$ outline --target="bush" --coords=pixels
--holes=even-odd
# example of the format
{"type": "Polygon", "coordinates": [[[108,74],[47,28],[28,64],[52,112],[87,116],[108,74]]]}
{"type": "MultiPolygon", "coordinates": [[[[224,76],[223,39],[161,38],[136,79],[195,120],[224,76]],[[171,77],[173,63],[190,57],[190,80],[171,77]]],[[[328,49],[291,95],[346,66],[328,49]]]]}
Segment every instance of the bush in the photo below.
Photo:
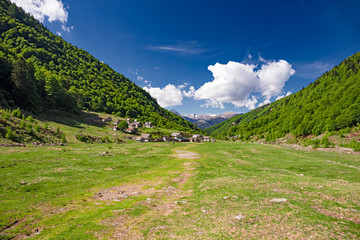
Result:
{"type": "Polygon", "coordinates": [[[13,110],[11,114],[13,117],[21,118],[22,116],[22,114],[20,108],[16,108],[18,109],[13,110]]]}
{"type": "Polygon", "coordinates": [[[66,137],[67,136],[63,133],[61,136],[61,138],[60,142],[62,143],[66,143],[67,142],[66,137]]]}
{"type": "Polygon", "coordinates": [[[44,124],[44,129],[48,130],[48,125],[46,121],[44,124]]]}
{"type": "Polygon", "coordinates": [[[354,148],[354,151],[360,151],[360,143],[358,142],[354,139],[353,138],[350,144],[350,146],[353,150],[354,148]]]}
{"type": "Polygon", "coordinates": [[[12,141],[15,139],[15,134],[14,133],[11,129],[11,127],[7,127],[7,131],[5,135],[5,138],[12,141]]]}
{"type": "Polygon", "coordinates": [[[25,129],[26,125],[25,121],[21,121],[19,127],[21,129],[25,129]]]}
{"type": "Polygon", "coordinates": [[[35,127],[35,131],[38,132],[40,132],[40,128],[38,124],[36,123],[35,127]]]}
{"type": "Polygon", "coordinates": [[[330,143],[327,137],[325,136],[321,139],[321,143],[322,147],[327,148],[330,146],[330,143]]]}
{"type": "Polygon", "coordinates": [[[26,122],[27,121],[32,123],[34,120],[32,116],[30,115],[26,118],[26,122]]]}

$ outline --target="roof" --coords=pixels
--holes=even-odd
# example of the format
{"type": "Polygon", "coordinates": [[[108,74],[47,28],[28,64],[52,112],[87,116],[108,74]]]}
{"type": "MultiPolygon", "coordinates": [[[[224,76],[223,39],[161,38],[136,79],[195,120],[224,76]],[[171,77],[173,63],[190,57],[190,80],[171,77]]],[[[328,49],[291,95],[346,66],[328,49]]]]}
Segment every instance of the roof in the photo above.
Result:
{"type": "Polygon", "coordinates": [[[136,136],[135,141],[139,141],[143,139],[141,137],[137,137],[136,136]]]}
{"type": "Polygon", "coordinates": [[[172,133],[171,136],[175,137],[181,135],[180,133],[172,133]]]}
{"type": "Polygon", "coordinates": [[[150,138],[150,134],[141,134],[141,138],[150,138]]]}
{"type": "Polygon", "coordinates": [[[209,136],[205,136],[202,138],[210,139],[210,137],[209,136]]]}

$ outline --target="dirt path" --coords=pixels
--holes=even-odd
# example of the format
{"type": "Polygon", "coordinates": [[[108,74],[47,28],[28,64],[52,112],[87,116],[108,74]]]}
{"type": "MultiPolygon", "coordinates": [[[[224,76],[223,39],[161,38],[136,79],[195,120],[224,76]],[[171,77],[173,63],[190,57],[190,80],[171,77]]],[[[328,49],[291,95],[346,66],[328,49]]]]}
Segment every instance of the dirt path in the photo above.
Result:
{"type": "Polygon", "coordinates": [[[137,179],[135,182],[109,188],[99,190],[93,198],[96,205],[109,204],[125,200],[130,200],[136,197],[146,196],[146,200],[142,200],[135,203],[136,207],[129,209],[121,209],[113,211],[115,216],[106,219],[102,222],[111,232],[100,233],[95,236],[101,239],[106,238],[111,234],[111,239],[147,239],[152,238],[153,234],[158,231],[165,231],[166,226],[161,226],[151,227],[152,222],[163,217],[178,213],[188,203],[184,199],[192,195],[192,190],[185,184],[189,184],[189,180],[193,175],[197,165],[196,161],[188,161],[198,159],[202,156],[196,153],[179,149],[175,149],[175,154],[171,156],[174,158],[170,161],[176,161],[176,169],[170,169],[163,173],[160,168],[159,172],[152,170],[153,175],[160,172],[163,177],[157,177],[154,179],[137,179]],[[137,208],[147,208],[146,213],[136,216],[132,212],[137,208]],[[148,229],[146,234],[143,232],[148,229]]]}

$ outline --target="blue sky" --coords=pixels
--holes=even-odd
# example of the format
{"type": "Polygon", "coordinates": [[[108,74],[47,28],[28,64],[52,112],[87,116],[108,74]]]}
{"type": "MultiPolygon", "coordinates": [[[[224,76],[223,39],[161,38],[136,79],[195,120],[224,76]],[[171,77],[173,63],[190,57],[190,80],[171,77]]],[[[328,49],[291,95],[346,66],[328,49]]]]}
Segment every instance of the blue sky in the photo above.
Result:
{"type": "Polygon", "coordinates": [[[87,51],[151,93],[161,105],[169,109],[174,109],[183,114],[221,113],[231,111],[240,113],[299,90],[355,52],[359,51],[360,43],[360,19],[358,15],[360,1],[304,1],[224,1],[152,0],[109,0],[105,1],[95,0],[80,1],[76,0],[12,0],[42,21],[52,32],[60,34],[64,39],[74,45],[87,51]]]}

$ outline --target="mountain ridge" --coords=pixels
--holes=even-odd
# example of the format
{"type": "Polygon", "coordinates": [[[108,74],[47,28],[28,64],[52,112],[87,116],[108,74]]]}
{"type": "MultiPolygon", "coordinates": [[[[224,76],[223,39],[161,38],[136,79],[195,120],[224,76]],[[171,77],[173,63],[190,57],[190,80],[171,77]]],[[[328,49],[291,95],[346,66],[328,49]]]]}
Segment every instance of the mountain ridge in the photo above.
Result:
{"type": "Polygon", "coordinates": [[[193,114],[183,115],[177,112],[177,111],[173,109],[170,111],[179,116],[180,116],[186,120],[193,123],[202,130],[220,123],[228,119],[237,115],[239,114],[232,112],[226,112],[222,114],[193,114]]]}

